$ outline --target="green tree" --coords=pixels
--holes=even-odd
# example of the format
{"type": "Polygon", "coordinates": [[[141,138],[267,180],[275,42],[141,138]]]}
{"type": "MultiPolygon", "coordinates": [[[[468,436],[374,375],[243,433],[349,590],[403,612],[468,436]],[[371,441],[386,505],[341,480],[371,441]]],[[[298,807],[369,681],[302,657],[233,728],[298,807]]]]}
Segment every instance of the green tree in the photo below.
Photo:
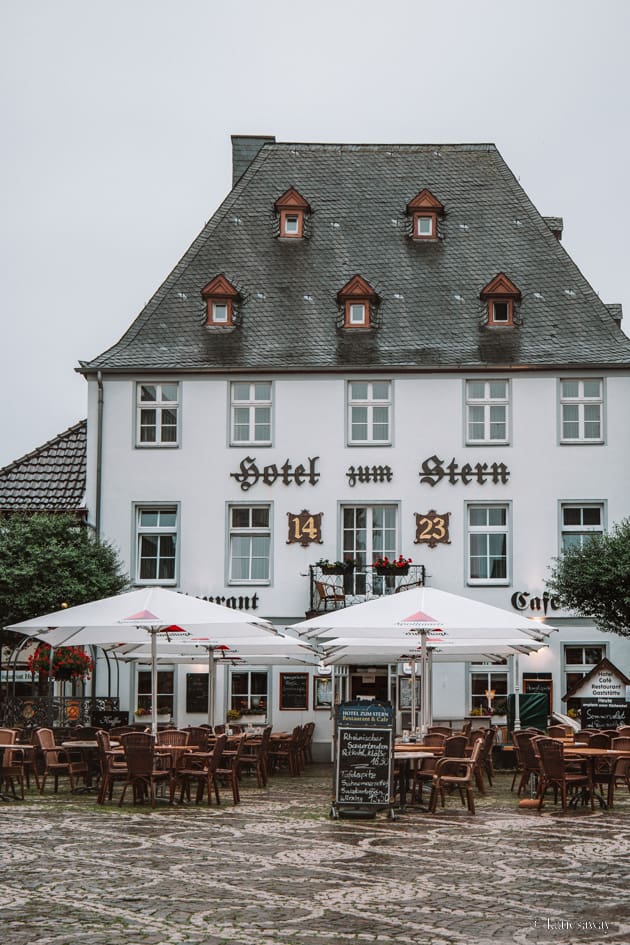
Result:
{"type": "Polygon", "coordinates": [[[615,633],[622,636],[630,636],[630,517],[616,524],[608,535],[593,535],[582,547],[568,548],[555,562],[547,587],[559,598],[562,605],[582,616],[593,619],[600,630],[615,633]]]}
{"type": "Polygon", "coordinates": [[[128,577],[116,550],[106,542],[98,543],[90,529],[78,524],[76,519],[67,515],[12,515],[0,521],[0,628],[59,609],[64,604],[71,606],[117,594],[128,585],[128,577]]]}

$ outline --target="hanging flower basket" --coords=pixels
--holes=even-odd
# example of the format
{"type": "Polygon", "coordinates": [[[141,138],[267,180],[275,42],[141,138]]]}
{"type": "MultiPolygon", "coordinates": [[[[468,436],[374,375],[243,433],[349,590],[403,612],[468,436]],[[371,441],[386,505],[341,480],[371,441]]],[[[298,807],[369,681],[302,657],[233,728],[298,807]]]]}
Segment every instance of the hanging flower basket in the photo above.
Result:
{"type": "Polygon", "coordinates": [[[94,667],[93,661],[84,651],[81,647],[60,647],[53,650],[52,665],[51,669],[51,647],[47,644],[42,642],[28,660],[28,666],[31,673],[47,674],[59,681],[68,681],[72,679],[85,679],[89,677],[94,667]]]}

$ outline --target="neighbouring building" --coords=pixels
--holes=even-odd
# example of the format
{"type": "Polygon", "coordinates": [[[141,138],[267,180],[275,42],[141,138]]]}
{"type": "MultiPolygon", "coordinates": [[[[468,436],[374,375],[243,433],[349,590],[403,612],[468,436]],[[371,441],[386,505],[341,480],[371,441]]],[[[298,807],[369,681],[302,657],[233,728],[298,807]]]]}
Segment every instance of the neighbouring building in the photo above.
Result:
{"type": "MultiPolygon", "coordinates": [[[[434,672],[434,717],[456,720],[485,709],[489,690],[499,712],[518,672],[523,691],[548,690],[551,709],[567,711],[562,697],[604,657],[628,673],[630,644],[558,609],[544,587],[553,556],[628,515],[630,341],[621,330],[621,306],[603,303],[561,244],[562,219],[540,215],[493,144],[415,145],[355,145],[280,143],[272,137],[233,136],[233,188],[122,338],[104,353],[79,365],[89,387],[87,503],[90,522],[123,552],[135,586],[159,584],[256,612],[282,625],[297,622],[307,613],[394,590],[401,578],[382,578],[372,566],[379,556],[412,558],[409,579],[546,619],[560,629],[543,653],[498,665],[468,662],[437,665],[434,672]],[[330,578],[321,572],[320,559],[355,561],[354,570],[330,578]]],[[[280,708],[279,669],[262,666],[228,669],[217,695],[224,710],[240,703],[269,705],[275,726],[287,728],[312,714],[316,694],[326,708],[328,687],[309,678],[304,707],[280,708]]],[[[162,670],[160,700],[169,702],[181,724],[203,720],[188,692],[193,669],[175,665],[162,670]]],[[[345,681],[347,695],[396,696],[401,667],[351,666],[345,681]]],[[[315,712],[319,742],[330,737],[328,711],[315,712]]],[[[146,681],[137,675],[131,681],[130,708],[146,681]]]]}

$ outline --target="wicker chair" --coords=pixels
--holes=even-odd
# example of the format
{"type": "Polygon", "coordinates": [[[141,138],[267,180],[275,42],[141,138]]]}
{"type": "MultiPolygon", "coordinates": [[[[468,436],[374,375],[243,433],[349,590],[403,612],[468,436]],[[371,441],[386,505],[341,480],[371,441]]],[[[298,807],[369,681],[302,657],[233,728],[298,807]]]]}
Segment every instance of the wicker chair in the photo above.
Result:
{"type": "Polygon", "coordinates": [[[120,752],[113,751],[111,746],[109,732],[99,729],[96,733],[100,771],[100,787],[96,803],[103,804],[106,798],[112,800],[114,781],[127,779],[127,767],[120,752]]]}
{"type": "Polygon", "coordinates": [[[567,811],[567,799],[570,792],[577,788],[587,792],[590,798],[591,810],[594,806],[593,786],[589,765],[584,763],[584,770],[580,771],[568,766],[564,756],[564,748],[562,742],[541,735],[532,740],[533,747],[540,760],[540,777],[538,789],[539,804],[538,809],[542,807],[547,789],[552,786],[554,793],[554,803],[557,803],[558,791],[560,794],[563,811],[567,811]]]}
{"type": "MultiPolygon", "coordinates": [[[[438,758],[430,758],[420,759],[420,764],[413,773],[412,792],[412,800],[422,802],[422,791],[424,784],[431,784],[435,772],[438,758]]],[[[449,737],[445,737],[442,743],[445,753],[440,757],[459,758],[464,757],[467,745],[467,735],[455,735],[449,737]]],[[[427,735],[424,740],[424,744],[427,744],[427,739],[432,735],[427,735]]]]}
{"type": "Polygon", "coordinates": [[[239,780],[242,770],[253,770],[256,774],[258,787],[268,786],[268,754],[272,725],[264,727],[262,734],[259,738],[247,738],[239,758],[238,767],[239,780]]]}
{"type": "Polygon", "coordinates": [[[564,738],[568,736],[569,730],[567,726],[563,725],[550,725],[547,730],[547,735],[552,738],[564,738]]]}
{"type": "Polygon", "coordinates": [[[534,779],[534,790],[536,794],[540,777],[540,761],[531,744],[533,738],[541,737],[528,731],[513,731],[512,737],[517,757],[517,766],[512,784],[513,789],[516,778],[520,774],[517,790],[518,797],[524,791],[532,778],[534,779]]]}
{"type": "MultiPolygon", "coordinates": [[[[18,746],[10,749],[4,748],[2,754],[2,762],[0,772],[0,786],[3,782],[12,792],[13,797],[17,797],[14,783],[19,782],[22,800],[24,797],[24,786],[26,778],[24,759],[25,749],[18,746]]],[[[18,733],[12,729],[0,729],[0,744],[4,746],[15,745],[18,733]]]]}
{"type": "Polygon", "coordinates": [[[438,794],[440,796],[442,808],[445,804],[445,787],[452,788],[457,786],[462,804],[466,804],[469,812],[474,815],[475,811],[473,784],[475,780],[475,774],[483,744],[481,740],[476,740],[468,757],[453,758],[445,757],[438,759],[432,781],[432,786],[429,804],[429,810],[435,814],[438,794]]]}
{"type": "Polygon", "coordinates": [[[211,752],[192,752],[185,755],[180,766],[175,772],[176,785],[180,786],[180,803],[182,803],[185,795],[190,799],[190,785],[194,780],[197,784],[196,803],[200,803],[203,797],[204,789],[207,789],[208,806],[211,805],[213,790],[215,795],[216,803],[220,805],[220,798],[218,780],[218,770],[228,737],[224,733],[217,737],[211,752]]]}
{"type": "Polygon", "coordinates": [[[145,800],[148,794],[151,800],[151,807],[156,808],[155,784],[168,784],[170,792],[170,803],[173,803],[175,784],[171,759],[170,755],[161,756],[160,761],[166,767],[156,767],[156,748],[152,734],[134,732],[120,736],[124,748],[127,774],[119,802],[119,807],[123,804],[127,789],[131,785],[133,790],[134,804],[145,800]]]}
{"type": "Polygon", "coordinates": [[[280,739],[272,739],[270,743],[269,753],[270,769],[272,772],[278,770],[286,763],[290,776],[295,777],[299,776],[301,772],[300,759],[301,726],[296,726],[293,730],[291,735],[280,739]]]}
{"type": "MultiPolygon", "coordinates": [[[[609,776],[603,781],[596,775],[596,781],[601,784],[606,783],[608,788],[607,793],[607,807],[612,807],[614,803],[614,793],[617,786],[621,785],[625,785],[630,794],[630,757],[619,757],[613,763],[609,776]]],[[[627,736],[622,736],[612,740],[611,747],[614,750],[630,751],[630,734],[627,736]]]]}
{"type": "Polygon", "coordinates": [[[209,740],[212,736],[212,728],[205,726],[190,726],[185,730],[188,734],[188,740],[187,744],[195,746],[197,751],[202,752],[208,752],[210,749],[209,740]]]}
{"type": "Polygon", "coordinates": [[[217,778],[223,781],[228,781],[232,790],[233,802],[236,806],[240,801],[239,776],[239,770],[240,758],[244,748],[246,735],[239,735],[231,738],[227,747],[223,750],[217,767],[215,771],[217,778]]]}
{"type": "Polygon", "coordinates": [[[307,722],[303,727],[303,751],[305,764],[312,764],[313,760],[312,745],[315,728],[315,722],[307,722]]]}
{"type": "Polygon", "coordinates": [[[53,730],[46,728],[41,728],[36,731],[35,737],[37,746],[43,755],[44,763],[44,769],[39,788],[41,794],[43,793],[48,775],[52,775],[54,780],[54,793],[58,792],[59,776],[68,776],[71,791],[75,791],[75,779],[81,778],[87,787],[88,770],[84,760],[74,761],[68,751],[56,745],[53,730]]]}

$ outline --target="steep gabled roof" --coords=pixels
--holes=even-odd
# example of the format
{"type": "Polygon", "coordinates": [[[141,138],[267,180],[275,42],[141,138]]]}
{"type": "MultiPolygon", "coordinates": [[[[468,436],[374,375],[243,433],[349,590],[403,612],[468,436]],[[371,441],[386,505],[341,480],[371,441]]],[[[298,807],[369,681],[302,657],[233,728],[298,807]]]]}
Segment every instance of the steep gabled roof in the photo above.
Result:
{"type": "Polygon", "coordinates": [[[17,512],[63,512],[84,515],[85,509],[87,420],[82,420],[70,428],[31,452],[0,469],[0,513],[17,512]]]}
{"type": "Polygon", "coordinates": [[[512,367],[596,369],[601,366],[630,367],[630,342],[521,188],[494,145],[351,145],[274,143],[270,138],[262,146],[221,206],[119,342],[80,368],[85,374],[94,371],[346,371],[373,369],[422,371],[508,369],[512,367]],[[336,323],[336,292],[358,271],[380,295],[379,326],[373,333],[345,338],[336,323]],[[205,327],[201,290],[218,271],[238,285],[242,298],[238,330],[219,334],[205,327]],[[481,324],[481,290],[501,271],[521,290],[518,327],[509,332],[494,332],[481,324]],[[307,195],[312,213],[308,240],[280,241],[274,238],[274,202],[289,186],[307,195]],[[440,240],[422,242],[409,239],[407,205],[423,188],[438,196],[448,211],[441,222],[440,240]]]}

